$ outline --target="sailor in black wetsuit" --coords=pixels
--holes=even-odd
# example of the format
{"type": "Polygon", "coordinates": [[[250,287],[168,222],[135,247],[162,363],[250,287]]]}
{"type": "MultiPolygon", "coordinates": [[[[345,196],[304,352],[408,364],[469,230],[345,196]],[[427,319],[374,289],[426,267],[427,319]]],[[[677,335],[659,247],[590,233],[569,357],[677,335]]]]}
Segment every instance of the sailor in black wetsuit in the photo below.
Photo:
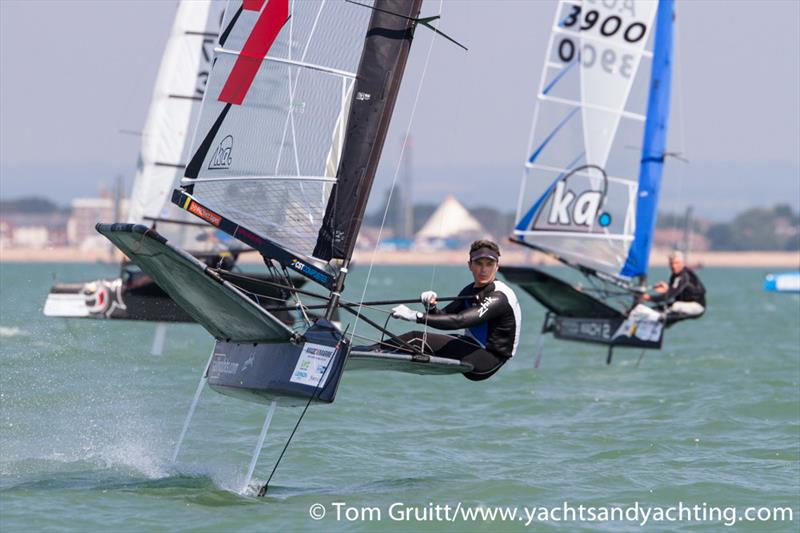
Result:
{"type": "Polygon", "coordinates": [[[647,301],[662,302],[669,304],[666,308],[666,319],[668,324],[683,319],[700,317],[705,311],[705,288],[697,275],[684,264],[684,257],[681,252],[675,251],[668,256],[672,273],[668,283],[661,281],[654,286],[655,295],[645,294],[643,299],[647,301]]]}
{"type": "MultiPolygon", "coordinates": [[[[427,308],[427,313],[416,312],[404,305],[393,308],[392,317],[417,322],[437,329],[448,330],[465,329],[465,335],[449,335],[419,331],[414,331],[398,336],[403,342],[422,348],[425,354],[468,362],[473,366],[473,370],[464,374],[468,379],[477,381],[489,378],[516,352],[520,336],[521,316],[518,300],[510,287],[504,283],[495,279],[498,270],[500,253],[498,245],[492,241],[478,240],[471,245],[468,265],[475,281],[460,292],[459,297],[441,310],[436,307],[437,295],[432,291],[422,292],[421,299],[427,308]]],[[[403,346],[398,341],[394,340],[388,344],[403,346]]]]}

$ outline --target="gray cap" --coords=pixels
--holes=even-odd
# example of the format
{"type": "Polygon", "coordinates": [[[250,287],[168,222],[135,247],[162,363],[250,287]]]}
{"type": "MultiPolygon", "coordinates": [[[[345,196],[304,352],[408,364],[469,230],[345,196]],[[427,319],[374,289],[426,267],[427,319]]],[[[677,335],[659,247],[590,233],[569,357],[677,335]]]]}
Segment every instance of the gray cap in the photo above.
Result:
{"type": "Polygon", "coordinates": [[[488,258],[498,262],[499,253],[487,247],[481,247],[474,251],[470,255],[470,261],[474,261],[481,258],[488,258]]]}

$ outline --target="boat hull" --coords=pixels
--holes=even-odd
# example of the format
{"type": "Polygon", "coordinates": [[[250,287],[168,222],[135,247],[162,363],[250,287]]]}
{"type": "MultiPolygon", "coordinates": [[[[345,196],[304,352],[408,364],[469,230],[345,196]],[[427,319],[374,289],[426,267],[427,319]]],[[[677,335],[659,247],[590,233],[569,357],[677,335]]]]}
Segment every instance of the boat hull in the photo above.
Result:
{"type": "Polygon", "coordinates": [[[137,320],[160,322],[193,322],[193,318],[178,305],[156,284],[151,282],[132,290],[127,289],[121,277],[114,279],[101,279],[86,283],[70,284],[57,284],[52,287],[45,303],[43,312],[45,316],[71,318],[112,319],[137,320]]]}
{"type": "Polygon", "coordinates": [[[301,406],[310,403],[330,403],[334,401],[350,346],[341,336],[340,331],[330,322],[319,320],[304,333],[301,339],[282,343],[240,343],[217,341],[207,374],[208,384],[216,392],[248,401],[259,403],[269,403],[274,401],[283,406],[301,406]]]}

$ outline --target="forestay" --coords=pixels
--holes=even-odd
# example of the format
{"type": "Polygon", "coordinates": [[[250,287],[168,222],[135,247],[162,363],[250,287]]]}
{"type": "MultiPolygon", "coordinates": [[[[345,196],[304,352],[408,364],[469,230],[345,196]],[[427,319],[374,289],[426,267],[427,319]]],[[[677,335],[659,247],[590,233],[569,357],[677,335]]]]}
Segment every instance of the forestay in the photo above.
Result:
{"type": "Polygon", "coordinates": [[[565,261],[616,277],[629,278],[646,274],[663,162],[669,99],[673,7],[671,0],[564,0],[558,4],[537,96],[537,103],[513,236],[523,243],[548,251],[565,261]]]}
{"type": "Polygon", "coordinates": [[[140,154],[131,195],[131,205],[128,222],[149,225],[156,221],[162,233],[182,247],[194,251],[204,251],[208,246],[208,240],[201,242],[196,239],[200,232],[185,225],[164,224],[163,221],[184,221],[190,218],[169,202],[173,188],[180,183],[189,154],[190,133],[198,114],[210,69],[214,44],[217,40],[224,3],[205,0],[180,2],[159,69],[142,137],[140,154]]]}
{"type": "Polygon", "coordinates": [[[343,144],[345,124],[371,10],[348,3],[275,0],[232,1],[226,14],[193,148],[193,156],[185,172],[184,191],[176,191],[174,202],[263,252],[264,240],[303,258],[312,255],[336,175],[343,144]]]}

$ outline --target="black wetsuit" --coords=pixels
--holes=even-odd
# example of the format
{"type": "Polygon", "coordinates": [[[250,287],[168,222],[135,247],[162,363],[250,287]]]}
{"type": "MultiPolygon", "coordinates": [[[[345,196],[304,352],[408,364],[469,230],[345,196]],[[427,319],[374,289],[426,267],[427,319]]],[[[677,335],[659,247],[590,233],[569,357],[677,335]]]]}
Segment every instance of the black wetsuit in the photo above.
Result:
{"type": "Polygon", "coordinates": [[[677,274],[673,273],[669,279],[668,288],[668,292],[652,296],[652,301],[657,302],[671,302],[675,301],[692,302],[698,303],[704,307],[706,306],[705,295],[706,290],[696,274],[690,269],[686,267],[677,274]]]}
{"type": "MultiPolygon", "coordinates": [[[[519,305],[513,290],[501,281],[496,281],[484,287],[476,288],[471,283],[459,293],[462,298],[453,301],[443,309],[431,308],[417,322],[438,329],[447,330],[466,329],[465,334],[458,336],[418,331],[414,331],[398,336],[405,342],[422,348],[425,354],[468,362],[473,366],[473,370],[464,374],[468,379],[477,381],[489,378],[516,352],[520,334],[521,316],[519,305]]],[[[400,345],[395,340],[391,344],[400,345]]]]}

